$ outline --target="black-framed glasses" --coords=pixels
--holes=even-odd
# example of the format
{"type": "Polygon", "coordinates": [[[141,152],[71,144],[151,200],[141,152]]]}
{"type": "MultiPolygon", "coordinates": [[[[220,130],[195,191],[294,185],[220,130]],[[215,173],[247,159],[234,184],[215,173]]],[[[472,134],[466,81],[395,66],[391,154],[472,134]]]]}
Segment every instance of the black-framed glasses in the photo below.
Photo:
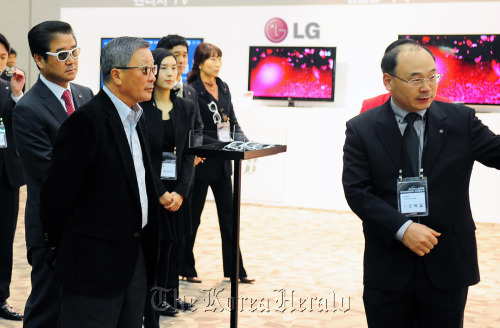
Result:
{"type": "Polygon", "coordinates": [[[141,65],[143,66],[131,67],[114,67],[117,69],[141,69],[143,74],[145,75],[149,75],[151,73],[154,75],[156,75],[158,70],[158,66],[156,65],[141,65]]]}
{"type": "Polygon", "coordinates": [[[388,74],[408,84],[409,86],[414,87],[418,87],[422,86],[425,81],[427,81],[431,84],[435,84],[439,82],[444,74],[435,74],[430,76],[426,78],[420,78],[408,80],[403,79],[395,75],[391,74],[388,74]]]}
{"type": "Polygon", "coordinates": [[[81,49],[80,47],[76,47],[76,48],[69,50],[63,50],[56,53],[50,52],[46,52],[46,54],[52,56],[56,57],[59,62],[64,62],[68,59],[70,55],[74,58],[78,58],[79,55],[81,51],[81,49]]]}

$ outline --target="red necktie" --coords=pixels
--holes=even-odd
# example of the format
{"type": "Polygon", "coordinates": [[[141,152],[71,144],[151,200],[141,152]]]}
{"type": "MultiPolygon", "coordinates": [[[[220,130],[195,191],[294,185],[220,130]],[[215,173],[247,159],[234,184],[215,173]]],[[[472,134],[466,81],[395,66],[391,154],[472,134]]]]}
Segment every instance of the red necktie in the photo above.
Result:
{"type": "Polygon", "coordinates": [[[70,115],[75,111],[71,100],[71,96],[69,90],[65,90],[63,93],[62,98],[64,100],[66,108],[68,115],[70,115]]]}

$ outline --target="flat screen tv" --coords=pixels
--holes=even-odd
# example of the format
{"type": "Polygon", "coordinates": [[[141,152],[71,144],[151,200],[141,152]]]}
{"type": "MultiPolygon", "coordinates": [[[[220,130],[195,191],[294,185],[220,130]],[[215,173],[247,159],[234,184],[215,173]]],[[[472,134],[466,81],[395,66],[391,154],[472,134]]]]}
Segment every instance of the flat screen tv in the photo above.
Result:
{"type": "MultiPolygon", "coordinates": [[[[186,38],[188,46],[188,61],[185,72],[183,72],[182,77],[184,83],[186,83],[187,75],[191,69],[193,61],[194,55],[195,50],[198,45],[203,42],[203,38],[186,38]]],[[[161,38],[143,38],[151,44],[150,50],[156,49],[158,43],[161,38]]],[[[101,49],[110,41],[114,38],[101,38],[101,49]]],[[[102,79],[101,75],[100,82],[101,87],[103,86],[102,79]]]]}
{"type": "Polygon", "coordinates": [[[336,47],[299,47],[269,46],[251,46],[249,50],[249,61],[248,90],[252,92],[254,99],[268,99],[293,101],[297,100],[320,101],[334,101],[336,54],[336,47]]]}
{"type": "Polygon", "coordinates": [[[458,102],[474,105],[500,105],[500,35],[490,34],[458,35],[443,35],[400,35],[399,38],[409,38],[413,39],[429,48],[436,58],[436,66],[439,73],[444,73],[438,88],[437,93],[458,102]]]}

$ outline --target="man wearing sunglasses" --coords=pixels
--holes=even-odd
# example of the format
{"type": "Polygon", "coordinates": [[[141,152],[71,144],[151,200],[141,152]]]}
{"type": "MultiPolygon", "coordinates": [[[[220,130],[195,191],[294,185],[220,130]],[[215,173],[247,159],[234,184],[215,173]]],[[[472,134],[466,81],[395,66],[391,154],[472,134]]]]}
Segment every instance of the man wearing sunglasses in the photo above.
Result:
{"type": "Polygon", "coordinates": [[[77,74],[80,51],[70,24],[58,21],[46,21],[35,26],[28,32],[28,41],[33,58],[40,72],[39,79],[17,104],[13,112],[14,134],[23,163],[27,187],[27,197],[25,217],[26,238],[28,261],[32,267],[31,276],[32,290],[25,307],[24,327],[56,327],[60,309],[60,285],[54,278],[53,269],[47,264],[47,259],[54,256],[54,251],[45,247],[42,227],[39,216],[40,190],[42,182],[46,177],[51,158],[53,145],[60,126],[73,112],[93,97],[92,91],[88,88],[72,83],[77,74]]]}

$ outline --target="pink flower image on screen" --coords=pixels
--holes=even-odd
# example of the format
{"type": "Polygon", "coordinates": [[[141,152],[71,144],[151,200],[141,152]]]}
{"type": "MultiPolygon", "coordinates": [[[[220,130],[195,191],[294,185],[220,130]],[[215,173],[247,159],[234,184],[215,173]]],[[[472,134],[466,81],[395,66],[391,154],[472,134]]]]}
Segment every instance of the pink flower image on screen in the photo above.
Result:
{"type": "Polygon", "coordinates": [[[294,49],[284,47],[282,48],[254,48],[255,52],[250,54],[251,62],[249,87],[256,97],[307,99],[331,99],[333,90],[333,74],[334,62],[332,56],[332,51],[320,50],[313,48],[303,48],[297,47],[294,49]]]}
{"type": "Polygon", "coordinates": [[[437,93],[452,100],[469,104],[500,104],[500,45],[495,35],[428,35],[424,36],[410,35],[409,37],[423,44],[431,50],[435,57],[437,71],[444,74],[438,88],[437,93]]]}

